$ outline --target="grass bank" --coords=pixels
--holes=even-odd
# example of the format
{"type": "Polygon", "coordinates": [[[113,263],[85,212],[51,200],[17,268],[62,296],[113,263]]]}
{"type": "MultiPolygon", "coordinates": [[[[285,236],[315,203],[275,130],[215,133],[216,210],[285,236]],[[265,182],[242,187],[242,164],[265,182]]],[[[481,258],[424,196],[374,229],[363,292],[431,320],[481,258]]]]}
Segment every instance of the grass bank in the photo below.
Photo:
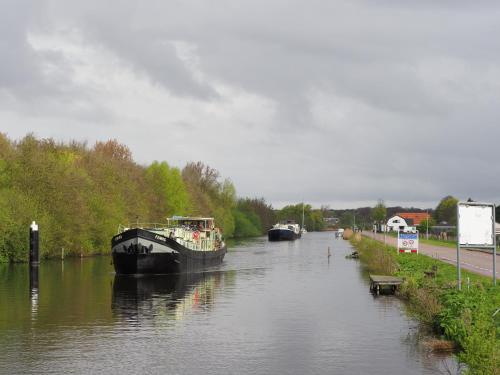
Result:
{"type": "Polygon", "coordinates": [[[424,255],[406,254],[398,255],[394,247],[386,246],[375,240],[355,235],[350,240],[359,253],[360,259],[370,273],[399,276],[405,280],[398,295],[408,302],[409,309],[419,320],[430,325],[437,334],[454,342],[459,351],[458,356],[459,361],[467,365],[466,373],[473,374],[495,375],[500,374],[500,312],[493,316],[500,307],[500,288],[492,285],[491,279],[462,270],[464,283],[462,292],[457,291],[456,267],[424,255]]]}

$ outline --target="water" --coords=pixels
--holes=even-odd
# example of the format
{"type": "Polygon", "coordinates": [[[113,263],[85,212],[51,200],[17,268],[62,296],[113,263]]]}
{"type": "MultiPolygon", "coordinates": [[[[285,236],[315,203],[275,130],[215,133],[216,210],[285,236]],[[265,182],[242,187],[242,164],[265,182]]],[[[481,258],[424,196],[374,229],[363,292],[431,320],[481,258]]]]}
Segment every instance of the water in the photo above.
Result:
{"type": "Polygon", "coordinates": [[[452,357],[431,355],[421,348],[418,324],[407,316],[401,302],[390,296],[373,297],[369,292],[367,277],[357,261],[344,258],[352,249],[346,241],[334,239],[331,233],[307,233],[300,241],[268,243],[264,238],[232,246],[222,266],[200,274],[177,277],[115,277],[108,257],[47,262],[40,266],[40,293],[30,300],[28,270],[26,265],[0,266],[0,374],[130,373],[179,374],[438,374],[457,367],[452,357]],[[327,255],[328,245],[333,253],[329,262],[327,255]]]}

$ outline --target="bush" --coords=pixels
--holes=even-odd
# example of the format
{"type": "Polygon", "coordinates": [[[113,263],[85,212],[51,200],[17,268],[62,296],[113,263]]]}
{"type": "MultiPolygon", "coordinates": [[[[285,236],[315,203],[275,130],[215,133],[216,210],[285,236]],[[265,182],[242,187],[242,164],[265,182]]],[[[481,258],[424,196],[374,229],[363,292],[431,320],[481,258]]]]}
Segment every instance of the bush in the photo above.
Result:
{"type": "Polygon", "coordinates": [[[261,235],[261,231],[260,227],[259,218],[254,214],[245,214],[237,209],[232,210],[235,223],[234,238],[255,237],[261,235]]]}

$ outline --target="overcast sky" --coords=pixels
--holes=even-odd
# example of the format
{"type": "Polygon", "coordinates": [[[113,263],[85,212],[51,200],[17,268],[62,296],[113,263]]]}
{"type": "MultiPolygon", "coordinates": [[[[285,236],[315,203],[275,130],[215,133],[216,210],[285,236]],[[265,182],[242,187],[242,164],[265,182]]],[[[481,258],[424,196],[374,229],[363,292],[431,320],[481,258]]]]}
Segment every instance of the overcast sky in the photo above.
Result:
{"type": "Polygon", "coordinates": [[[240,196],[263,196],[276,207],[305,200],[316,206],[324,204],[337,208],[374,205],[379,197],[391,205],[434,207],[445,194],[500,203],[500,170],[498,141],[500,137],[500,1],[421,0],[417,1],[386,0],[304,1],[174,0],[138,1],[0,0],[0,131],[17,140],[32,131],[39,137],[93,142],[113,138],[129,146],[136,160],[143,165],[162,159],[180,168],[190,161],[202,160],[233,181],[240,196]]]}

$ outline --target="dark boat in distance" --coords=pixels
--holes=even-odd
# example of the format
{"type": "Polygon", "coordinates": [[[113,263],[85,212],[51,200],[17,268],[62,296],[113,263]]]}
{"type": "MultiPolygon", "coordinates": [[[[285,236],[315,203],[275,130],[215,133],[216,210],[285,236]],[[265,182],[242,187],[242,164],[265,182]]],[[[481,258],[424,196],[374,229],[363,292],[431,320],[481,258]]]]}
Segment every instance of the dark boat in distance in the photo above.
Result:
{"type": "Polygon", "coordinates": [[[281,222],[274,225],[268,232],[268,237],[269,241],[290,241],[295,240],[301,237],[301,231],[300,226],[291,220],[287,221],[281,222]]]}
{"type": "Polygon", "coordinates": [[[117,274],[166,274],[191,272],[204,267],[217,265],[221,263],[227,251],[226,244],[222,241],[220,229],[214,226],[214,218],[173,216],[167,220],[167,224],[140,224],[130,225],[126,227],[120,226],[118,234],[113,237],[111,242],[113,263],[117,274]]]}

